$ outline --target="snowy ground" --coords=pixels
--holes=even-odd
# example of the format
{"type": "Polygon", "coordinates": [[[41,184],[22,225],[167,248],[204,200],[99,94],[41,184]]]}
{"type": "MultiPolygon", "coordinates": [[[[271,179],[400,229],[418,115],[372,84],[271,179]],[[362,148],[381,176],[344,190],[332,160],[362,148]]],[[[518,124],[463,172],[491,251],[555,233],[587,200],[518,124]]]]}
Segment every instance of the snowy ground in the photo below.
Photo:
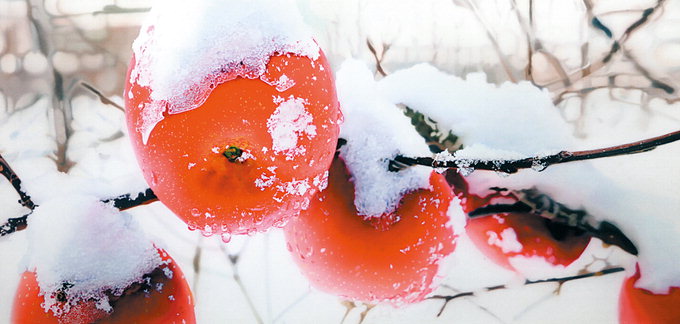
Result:
{"type": "MultiPolygon", "coordinates": [[[[311,288],[291,259],[280,228],[248,237],[235,237],[226,245],[217,237],[206,238],[191,230],[159,202],[129,211],[148,233],[178,261],[193,289],[199,323],[237,322],[242,323],[358,323],[364,315],[363,323],[542,323],[548,321],[555,323],[616,323],[619,288],[625,275],[621,273],[569,282],[560,287],[555,282],[521,287],[522,278],[487,261],[465,237],[461,237],[436,294],[453,294],[507,283],[513,288],[488,292],[479,292],[479,296],[456,299],[447,304],[440,316],[443,300],[429,300],[399,309],[384,305],[371,308],[366,305],[350,303],[311,288]]],[[[88,96],[79,96],[73,99],[75,133],[71,135],[67,153],[74,165],[69,175],[94,180],[97,191],[106,191],[113,195],[144,187],[143,180],[131,150],[122,112],[88,96]]],[[[593,92],[587,103],[587,114],[580,114],[579,102],[565,103],[564,115],[572,132],[580,135],[574,147],[585,149],[625,143],[675,130],[680,126],[679,106],[655,100],[646,108],[637,103],[639,92],[625,92],[614,98],[605,90],[593,92]],[[630,105],[621,99],[633,101],[630,105]]],[[[302,1],[303,13],[317,30],[324,30],[327,35],[317,32],[320,46],[327,46],[332,64],[337,68],[346,57],[363,57],[368,63],[373,61],[362,40],[371,35],[378,44],[386,39],[394,42],[399,59],[390,57],[386,64],[392,71],[423,59],[415,49],[429,46],[430,54],[436,40],[447,43],[449,34],[428,34],[418,41],[416,28],[401,27],[414,34],[402,33],[402,39],[386,33],[391,28],[384,18],[368,19],[369,14],[351,16],[361,11],[347,4],[323,2],[327,7],[321,11],[321,3],[302,1]],[[340,30],[349,31],[356,26],[322,29],[334,15],[340,25],[360,20],[359,35],[343,37],[332,34],[340,30]]],[[[58,172],[50,154],[56,149],[50,102],[42,98],[30,107],[14,113],[0,112],[0,151],[29,187],[44,196],[61,188],[43,187],[46,176],[58,172]]],[[[670,203],[663,218],[680,232],[677,205],[680,182],[680,144],[671,144],[648,153],[594,161],[590,164],[603,178],[619,188],[670,203]]],[[[13,296],[23,265],[27,246],[25,230],[0,240],[0,324],[9,322],[13,296]]],[[[635,260],[617,248],[603,248],[599,242],[592,242],[581,260],[560,275],[573,274],[584,268],[593,272],[609,265],[622,265],[630,269],[635,260]]],[[[450,46],[463,48],[460,61],[447,68],[445,59],[440,59],[440,67],[463,75],[466,70],[457,68],[462,65],[483,66],[497,59],[480,38],[459,36],[450,46]]],[[[15,203],[17,197],[9,183],[0,180],[0,220],[21,215],[25,210],[15,203]]],[[[389,8],[388,12],[411,24],[419,25],[409,20],[415,7],[403,4],[389,8]]],[[[384,3],[372,2],[363,6],[364,13],[378,14],[384,11],[384,3]]],[[[439,30],[454,23],[447,19],[433,19],[436,23],[432,30],[439,30]]],[[[429,12],[446,5],[435,1],[430,9],[418,5],[418,10],[429,12]]],[[[455,26],[474,19],[463,14],[455,26]]],[[[501,44],[511,49],[513,43],[509,38],[501,44]]],[[[122,105],[122,98],[113,98],[122,105]]],[[[351,3],[361,8],[361,2],[351,3]]],[[[678,257],[669,255],[671,261],[678,257]]]]}

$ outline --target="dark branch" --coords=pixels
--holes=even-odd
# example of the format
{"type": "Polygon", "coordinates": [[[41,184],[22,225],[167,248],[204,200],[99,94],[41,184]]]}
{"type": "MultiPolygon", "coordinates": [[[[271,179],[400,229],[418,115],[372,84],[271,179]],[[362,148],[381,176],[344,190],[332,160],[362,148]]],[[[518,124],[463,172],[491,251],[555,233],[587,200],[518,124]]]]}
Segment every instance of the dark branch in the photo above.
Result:
{"type": "Polygon", "coordinates": [[[124,112],[125,110],[124,108],[107,97],[99,90],[93,86],[85,82],[80,82],[81,86],[88,90],[97,96],[102,103],[104,104],[113,106],[120,110],[124,112]]]}
{"type": "Polygon", "coordinates": [[[10,234],[14,232],[24,230],[27,226],[27,218],[30,213],[20,217],[14,218],[9,218],[5,224],[0,225],[0,237],[10,234]]]}
{"type": "MultiPolygon", "coordinates": [[[[560,285],[570,281],[607,275],[624,271],[626,270],[621,267],[617,267],[613,268],[608,268],[600,271],[572,276],[557,278],[553,278],[538,280],[525,280],[524,286],[544,283],[557,283],[560,285]]],[[[480,293],[470,291],[454,294],[456,295],[435,295],[428,298],[429,299],[439,299],[445,301],[437,315],[438,318],[443,312],[448,303],[453,300],[464,297],[476,296],[480,293]]],[[[508,289],[509,287],[505,285],[499,285],[484,288],[479,292],[486,292],[504,289],[508,289]]]]}
{"type": "Polygon", "coordinates": [[[11,184],[20,197],[18,202],[23,206],[32,210],[35,208],[35,205],[28,194],[23,191],[21,187],[21,181],[17,174],[13,171],[8,162],[0,154],[0,172],[11,184]]]}
{"type": "Polygon", "coordinates": [[[390,161],[389,167],[390,171],[398,171],[409,166],[420,165],[436,168],[452,168],[468,170],[486,170],[502,172],[510,174],[515,173],[521,169],[527,169],[531,168],[538,171],[542,171],[549,166],[568,162],[588,160],[622,155],[639,153],[649,151],[659,146],[680,140],[680,131],[670,133],[649,139],[631,143],[599,149],[582,151],[562,151],[554,155],[538,156],[516,160],[478,160],[470,158],[455,158],[443,160],[430,157],[408,157],[399,155],[390,161]]]}
{"type": "Polygon", "coordinates": [[[119,196],[115,198],[111,199],[102,200],[102,202],[107,203],[113,202],[113,206],[122,211],[125,210],[158,201],[158,199],[154,192],[150,189],[146,189],[145,191],[137,194],[127,194],[119,196]]]}

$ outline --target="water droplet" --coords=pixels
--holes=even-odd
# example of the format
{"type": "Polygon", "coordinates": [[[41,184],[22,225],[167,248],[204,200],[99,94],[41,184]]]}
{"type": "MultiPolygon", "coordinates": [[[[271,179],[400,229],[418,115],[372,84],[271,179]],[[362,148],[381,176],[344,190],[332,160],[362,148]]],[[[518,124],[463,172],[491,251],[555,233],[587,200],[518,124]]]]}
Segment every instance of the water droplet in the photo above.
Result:
{"type": "Polygon", "coordinates": [[[208,237],[212,235],[213,234],[213,230],[211,226],[209,225],[205,225],[203,230],[201,232],[204,237],[208,237]]]}
{"type": "Polygon", "coordinates": [[[201,212],[196,208],[192,208],[191,210],[191,214],[193,217],[197,217],[201,215],[201,212]]]}
{"type": "Polygon", "coordinates": [[[151,174],[150,185],[155,187],[157,185],[157,181],[158,182],[156,173],[152,171],[151,174]]]}
{"type": "Polygon", "coordinates": [[[293,250],[292,246],[289,242],[288,244],[287,242],[286,247],[289,252],[292,252],[293,250]]]}
{"type": "Polygon", "coordinates": [[[188,229],[192,231],[196,231],[194,230],[198,229],[198,225],[194,222],[190,221],[188,222],[187,223],[188,229]]]}
{"type": "Polygon", "coordinates": [[[231,241],[232,237],[230,233],[222,233],[220,236],[222,241],[225,243],[229,243],[231,241]]]}

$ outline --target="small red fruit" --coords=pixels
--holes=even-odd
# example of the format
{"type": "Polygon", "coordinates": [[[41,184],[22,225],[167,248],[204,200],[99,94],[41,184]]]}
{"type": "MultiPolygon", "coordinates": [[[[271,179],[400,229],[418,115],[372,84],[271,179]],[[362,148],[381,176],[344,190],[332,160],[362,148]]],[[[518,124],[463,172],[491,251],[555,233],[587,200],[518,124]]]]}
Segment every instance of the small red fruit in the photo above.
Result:
{"type": "Polygon", "coordinates": [[[342,160],[337,158],[331,167],[328,188],[313,199],[308,210],[301,212],[299,217],[292,219],[284,229],[288,246],[295,261],[314,287],[324,291],[351,299],[367,302],[387,301],[395,305],[420,301],[433,290],[433,283],[439,269],[439,261],[454,251],[456,237],[449,223],[448,209],[453,195],[444,177],[434,171],[430,177],[431,188],[413,191],[403,196],[396,212],[367,220],[358,214],[354,204],[354,186],[342,160]]]}
{"type": "MultiPolygon", "coordinates": [[[[580,257],[590,241],[590,237],[582,232],[531,213],[511,212],[472,218],[468,220],[466,231],[471,240],[480,251],[495,263],[512,270],[517,270],[512,266],[510,259],[516,257],[522,257],[526,258],[539,257],[543,259],[550,265],[568,266],[580,257]]],[[[518,200],[513,195],[500,192],[494,192],[482,197],[469,193],[467,182],[458,173],[450,172],[446,176],[460,200],[464,211],[468,213],[478,208],[498,203],[507,204],[512,204],[518,200]]]]}
{"type": "Polygon", "coordinates": [[[680,308],[677,307],[680,305],[680,287],[672,287],[667,294],[655,294],[647,290],[640,288],[635,288],[635,284],[641,275],[638,267],[635,275],[626,279],[623,283],[619,299],[619,321],[623,324],[639,324],[643,323],[658,324],[673,324],[680,323],[680,308]]]}
{"type": "MultiPolygon", "coordinates": [[[[129,287],[119,296],[109,295],[109,302],[113,309],[110,313],[97,308],[95,300],[88,300],[79,302],[75,305],[71,305],[69,310],[62,314],[56,315],[50,310],[46,311],[41,305],[45,297],[41,294],[35,272],[26,272],[22,275],[15,297],[11,321],[15,324],[42,323],[46,324],[55,323],[160,323],[195,323],[193,296],[181,270],[173,259],[164,250],[158,250],[164,263],[148,275],[149,281],[129,287]]],[[[66,300],[66,298],[57,296],[57,300],[66,300]]]]}
{"type": "Polygon", "coordinates": [[[132,144],[145,178],[161,201],[193,229],[198,229],[207,234],[241,234],[265,230],[274,225],[282,225],[287,219],[306,207],[313,196],[326,182],[326,173],[335,152],[341,116],[338,105],[332,73],[324,54],[316,60],[291,54],[271,56],[265,74],[255,79],[240,77],[214,86],[205,102],[195,109],[175,114],[165,112],[162,119],[150,132],[147,143],[143,142],[146,106],[159,103],[151,99],[152,90],[129,78],[137,63],[133,57],[128,74],[126,89],[126,117],[132,144]],[[285,88],[266,80],[283,80],[288,82],[285,88]]]}

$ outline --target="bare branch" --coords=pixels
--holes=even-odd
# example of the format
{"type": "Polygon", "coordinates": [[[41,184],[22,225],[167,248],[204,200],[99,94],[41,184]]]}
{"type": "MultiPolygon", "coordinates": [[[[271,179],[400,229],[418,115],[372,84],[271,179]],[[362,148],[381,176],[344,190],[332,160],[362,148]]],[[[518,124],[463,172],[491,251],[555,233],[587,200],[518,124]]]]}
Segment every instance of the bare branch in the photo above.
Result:
{"type": "Polygon", "coordinates": [[[102,103],[104,104],[113,106],[120,110],[124,112],[125,110],[124,108],[107,97],[100,91],[93,86],[83,81],[79,84],[97,96],[102,103]]]}
{"type": "Polygon", "coordinates": [[[582,151],[562,151],[556,154],[544,156],[538,156],[515,160],[479,160],[471,158],[464,158],[440,159],[429,157],[408,157],[399,155],[390,161],[389,167],[390,171],[398,171],[409,166],[416,165],[421,165],[436,168],[453,168],[466,170],[469,172],[476,170],[487,170],[507,173],[510,174],[515,173],[521,169],[527,169],[531,168],[538,171],[542,171],[549,166],[568,162],[588,160],[622,155],[639,153],[649,151],[659,146],[680,140],[680,131],[670,133],[649,139],[621,145],[598,149],[582,151]]]}
{"type": "MultiPolygon", "coordinates": [[[[600,271],[559,278],[553,278],[538,280],[526,280],[524,284],[525,286],[544,283],[557,283],[561,286],[565,283],[570,281],[583,279],[602,276],[625,271],[625,269],[621,267],[616,267],[614,268],[608,268],[600,271]]],[[[438,318],[443,312],[448,303],[453,300],[458,298],[476,296],[481,292],[488,292],[496,290],[509,289],[508,285],[500,285],[483,288],[481,291],[475,292],[471,291],[459,293],[452,295],[435,295],[428,298],[429,299],[438,299],[445,301],[437,315],[438,318]]]]}

